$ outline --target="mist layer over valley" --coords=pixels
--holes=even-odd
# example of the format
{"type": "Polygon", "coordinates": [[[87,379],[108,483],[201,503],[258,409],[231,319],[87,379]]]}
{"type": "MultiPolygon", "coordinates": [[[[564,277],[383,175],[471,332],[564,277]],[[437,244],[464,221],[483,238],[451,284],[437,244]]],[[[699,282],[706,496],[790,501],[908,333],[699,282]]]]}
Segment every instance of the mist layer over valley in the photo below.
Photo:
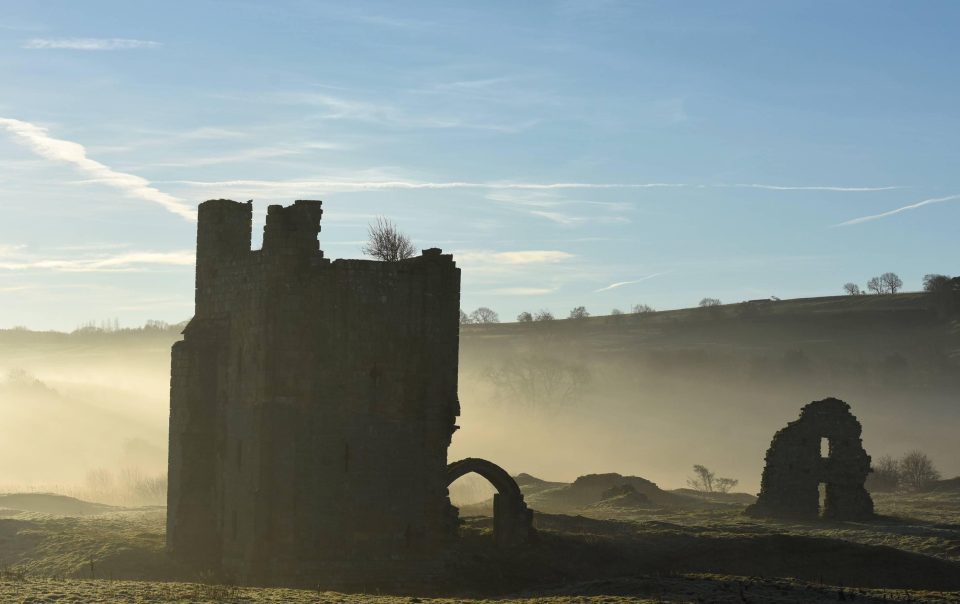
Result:
{"type": "MultiPolygon", "coordinates": [[[[643,477],[666,489],[683,487],[695,463],[740,481],[737,490],[757,492],[765,452],[775,431],[794,419],[804,403],[833,395],[848,402],[862,424],[864,445],[873,459],[921,448],[947,477],[960,474],[960,452],[957,441],[960,334],[957,323],[938,318],[919,293],[884,296],[753,302],[719,307],[520,324],[467,325],[461,329],[460,416],[449,459],[482,455],[511,471],[567,483],[584,474],[610,472],[643,477]]],[[[0,459],[1,491],[48,490],[120,505],[162,504],[166,453],[170,348],[181,328],[155,325],[145,329],[119,330],[87,329],[68,334],[20,329],[0,331],[0,459]]],[[[454,503],[473,503],[490,497],[485,483],[464,478],[450,488],[454,503]]]]}

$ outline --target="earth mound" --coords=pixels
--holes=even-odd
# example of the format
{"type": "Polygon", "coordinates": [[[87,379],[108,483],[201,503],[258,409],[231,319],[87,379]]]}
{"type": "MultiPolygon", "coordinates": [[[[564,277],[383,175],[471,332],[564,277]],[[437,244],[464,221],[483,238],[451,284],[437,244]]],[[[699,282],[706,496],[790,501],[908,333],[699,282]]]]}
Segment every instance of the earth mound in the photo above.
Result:
{"type": "Polygon", "coordinates": [[[589,506],[592,509],[619,509],[624,510],[653,507],[648,497],[641,493],[637,492],[633,485],[626,484],[608,488],[601,495],[601,500],[589,506]]]}
{"type": "Polygon", "coordinates": [[[67,496],[48,493],[16,493],[0,495],[0,509],[27,512],[31,512],[69,517],[84,516],[107,513],[118,509],[113,506],[85,501],[67,496]]]}
{"type": "Polygon", "coordinates": [[[664,491],[651,481],[637,476],[625,476],[615,473],[585,475],[577,478],[573,483],[529,492],[521,485],[528,505],[534,509],[549,513],[575,513],[604,500],[604,494],[613,489],[630,487],[635,495],[629,496],[634,503],[640,502],[638,496],[642,496],[644,507],[654,506],[671,508],[682,507],[696,507],[700,504],[696,499],[664,491]]]}

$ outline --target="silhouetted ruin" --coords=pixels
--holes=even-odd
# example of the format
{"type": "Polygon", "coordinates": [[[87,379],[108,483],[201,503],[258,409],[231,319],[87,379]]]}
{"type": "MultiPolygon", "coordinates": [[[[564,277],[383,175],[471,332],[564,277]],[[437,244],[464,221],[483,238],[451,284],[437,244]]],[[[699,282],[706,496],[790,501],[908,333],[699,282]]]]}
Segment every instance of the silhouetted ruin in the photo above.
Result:
{"type": "Polygon", "coordinates": [[[840,520],[870,519],[874,515],[873,501],[863,485],[869,472],[871,459],[862,446],[860,424],[850,411],[850,405],[833,397],[807,404],[802,410],[799,418],[776,433],[768,450],[758,500],[745,511],[748,515],[803,519],[817,518],[820,514],[820,484],[824,485],[825,493],[822,512],[824,518],[840,520]]]}
{"type": "Polygon", "coordinates": [[[532,524],[533,512],[525,504],[523,495],[516,481],[502,468],[486,460],[475,458],[467,458],[449,465],[447,476],[448,485],[464,475],[473,472],[482,476],[490,482],[497,490],[493,497],[494,521],[494,539],[498,545],[507,546],[521,545],[529,542],[535,536],[532,524]]]}
{"type": "Polygon", "coordinates": [[[428,248],[420,256],[396,262],[326,259],[318,244],[322,202],[298,199],[292,206],[269,206],[261,250],[251,251],[252,205],[221,199],[201,203],[198,215],[195,313],[172,352],[167,543],[171,554],[197,568],[219,572],[234,581],[295,584],[354,584],[391,577],[420,582],[440,571],[444,548],[457,537],[458,512],[448,498],[448,483],[467,472],[479,472],[499,489],[495,538],[504,546],[525,542],[532,530],[530,514],[513,479],[499,467],[479,459],[447,465],[447,453],[460,411],[457,397],[460,272],[450,255],[428,248]]]}

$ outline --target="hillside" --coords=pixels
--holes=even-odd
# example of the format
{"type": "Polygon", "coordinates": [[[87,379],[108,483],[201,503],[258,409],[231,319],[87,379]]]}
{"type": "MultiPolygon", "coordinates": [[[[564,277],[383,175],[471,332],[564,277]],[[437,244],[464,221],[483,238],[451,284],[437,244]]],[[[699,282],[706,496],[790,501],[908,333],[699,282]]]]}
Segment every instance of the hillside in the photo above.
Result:
{"type": "Polygon", "coordinates": [[[761,300],[704,308],[694,308],[635,314],[595,316],[579,320],[561,320],[526,323],[507,323],[463,326],[461,334],[465,350],[495,345],[504,340],[549,336],[575,339],[579,345],[597,353],[614,355],[653,349],[675,350],[694,349],[713,351],[763,354],[798,348],[810,353],[826,353],[838,355],[913,351],[934,348],[960,359],[960,319],[944,320],[930,309],[926,293],[906,293],[880,296],[840,296],[778,300],[761,300]]]}
{"type": "MultiPolygon", "coordinates": [[[[461,331],[460,420],[449,457],[485,456],[515,472],[525,471],[552,481],[570,482],[582,475],[601,471],[646,477],[667,489],[683,486],[692,464],[706,464],[720,474],[741,480],[739,490],[756,492],[764,453],[774,432],[794,418],[804,403],[833,395],[848,401],[864,427],[864,442],[871,456],[898,455],[918,447],[931,455],[945,477],[960,475],[960,448],[954,434],[960,418],[960,321],[942,319],[929,309],[922,293],[767,301],[713,307],[522,324],[464,325],[461,331]]],[[[88,473],[105,468],[117,473],[129,465],[141,466],[147,476],[164,468],[170,345],[179,339],[179,328],[108,331],[88,330],[69,333],[0,330],[0,409],[37,427],[29,439],[14,421],[0,425],[0,470],[6,481],[39,489],[64,482],[89,480],[88,473]],[[86,451],[82,457],[71,456],[67,450],[86,451]]]]}

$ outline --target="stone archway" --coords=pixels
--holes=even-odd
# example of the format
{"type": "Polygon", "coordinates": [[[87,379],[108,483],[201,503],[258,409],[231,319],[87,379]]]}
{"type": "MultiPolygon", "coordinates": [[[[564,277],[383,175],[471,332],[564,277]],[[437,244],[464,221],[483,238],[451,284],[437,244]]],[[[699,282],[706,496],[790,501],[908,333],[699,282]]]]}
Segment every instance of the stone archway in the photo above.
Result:
{"type": "Polygon", "coordinates": [[[869,472],[871,459],[862,446],[860,424],[851,412],[849,404],[834,398],[811,402],[802,409],[800,417],[776,433],[768,450],[758,500],[745,511],[748,515],[804,519],[814,519],[820,516],[819,484],[825,484],[825,497],[822,513],[823,518],[838,520],[868,519],[873,517],[873,501],[863,485],[869,472]],[[828,446],[822,450],[822,441],[827,441],[828,446]]]}
{"type": "Polygon", "coordinates": [[[447,486],[468,473],[477,473],[491,483],[496,490],[493,500],[494,514],[494,539],[498,546],[513,546],[526,544],[536,535],[532,523],[533,513],[525,504],[522,492],[514,479],[501,467],[489,461],[478,458],[466,458],[447,465],[447,486]]]}

